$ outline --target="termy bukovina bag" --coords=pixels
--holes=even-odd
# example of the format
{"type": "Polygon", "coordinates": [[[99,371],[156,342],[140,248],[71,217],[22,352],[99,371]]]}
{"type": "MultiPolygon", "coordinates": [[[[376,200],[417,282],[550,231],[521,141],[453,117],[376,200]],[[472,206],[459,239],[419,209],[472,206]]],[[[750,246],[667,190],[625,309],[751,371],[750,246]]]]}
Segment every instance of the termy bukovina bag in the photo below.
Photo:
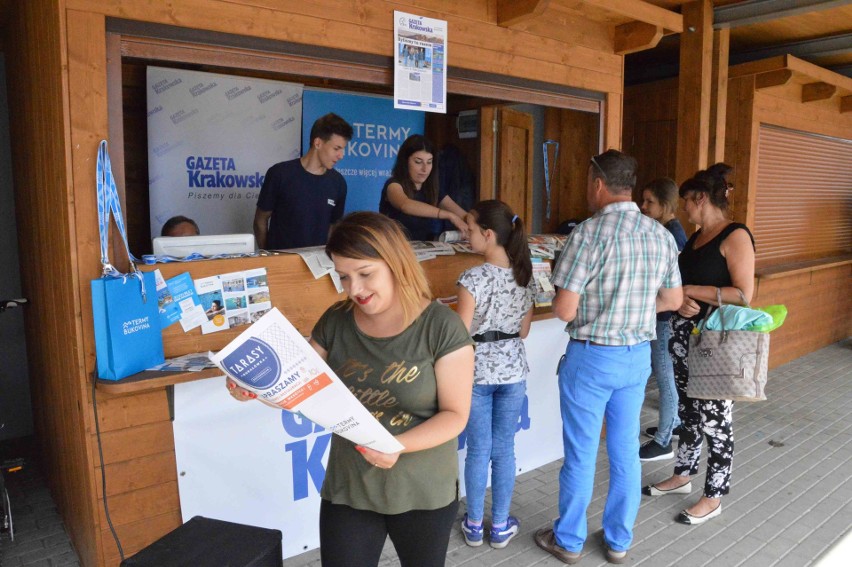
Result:
{"type": "Polygon", "coordinates": [[[137,373],[164,361],[164,356],[155,285],[154,272],[141,273],[136,266],[136,260],[130,252],[118,194],[112,175],[106,140],[100,142],[97,164],[97,195],[102,271],[102,277],[92,281],[91,285],[98,377],[107,380],[117,380],[137,373]],[[130,263],[130,272],[126,274],[120,272],[111,265],[108,255],[110,224],[110,215],[114,218],[130,263]]]}

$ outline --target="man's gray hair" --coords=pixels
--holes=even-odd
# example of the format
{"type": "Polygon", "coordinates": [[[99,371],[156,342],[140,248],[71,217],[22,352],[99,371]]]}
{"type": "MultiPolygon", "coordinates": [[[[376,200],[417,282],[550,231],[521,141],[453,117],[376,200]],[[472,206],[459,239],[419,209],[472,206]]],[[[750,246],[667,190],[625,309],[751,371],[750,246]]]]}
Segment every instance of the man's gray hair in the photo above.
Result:
{"type": "Polygon", "coordinates": [[[637,165],[636,159],[617,150],[612,149],[593,157],[591,161],[592,176],[602,180],[611,194],[619,194],[632,192],[635,187],[637,179],[636,175],[637,165]]]}

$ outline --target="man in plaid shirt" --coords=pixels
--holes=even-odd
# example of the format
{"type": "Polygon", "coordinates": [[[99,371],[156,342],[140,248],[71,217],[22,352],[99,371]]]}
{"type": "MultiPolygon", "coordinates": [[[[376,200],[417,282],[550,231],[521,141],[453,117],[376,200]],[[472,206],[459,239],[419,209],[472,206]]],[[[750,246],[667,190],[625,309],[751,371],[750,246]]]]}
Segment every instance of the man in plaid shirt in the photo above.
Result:
{"type": "Polygon", "coordinates": [[[560,401],[563,424],[564,462],[560,473],[559,516],[552,528],[544,528],[535,535],[536,544],[566,563],[576,563],[580,558],[587,533],[586,511],[592,496],[596,458],[604,416],[607,424],[606,439],[610,468],[610,482],[603,518],[605,556],[612,563],[624,562],[633,537],[632,532],[641,496],[641,467],[638,454],[639,422],[646,381],[651,372],[649,342],[655,338],[656,311],[677,310],[683,302],[676,244],[670,233],[659,223],[643,215],[631,197],[636,181],[636,159],[614,150],[592,157],[587,180],[587,201],[593,216],[573,229],[550,279],[558,289],[552,310],[567,326],[571,339],[559,368],[560,401]]]}

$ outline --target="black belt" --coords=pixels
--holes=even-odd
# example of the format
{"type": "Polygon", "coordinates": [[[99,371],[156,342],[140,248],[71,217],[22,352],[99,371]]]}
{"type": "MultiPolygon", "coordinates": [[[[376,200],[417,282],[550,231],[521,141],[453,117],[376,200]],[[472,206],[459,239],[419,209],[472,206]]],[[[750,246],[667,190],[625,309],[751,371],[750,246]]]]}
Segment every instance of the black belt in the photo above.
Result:
{"type": "Polygon", "coordinates": [[[498,331],[489,331],[472,336],[473,340],[478,343],[488,342],[492,342],[511,339],[520,337],[519,333],[506,333],[498,331]]]}

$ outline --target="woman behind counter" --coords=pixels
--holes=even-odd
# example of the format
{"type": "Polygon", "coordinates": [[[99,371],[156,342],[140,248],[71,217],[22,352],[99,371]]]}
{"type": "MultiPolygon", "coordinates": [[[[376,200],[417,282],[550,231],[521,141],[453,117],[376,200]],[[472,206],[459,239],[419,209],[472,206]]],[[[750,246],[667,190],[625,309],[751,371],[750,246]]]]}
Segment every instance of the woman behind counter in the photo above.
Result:
{"type": "MultiPolygon", "coordinates": [[[[450,534],[459,507],[457,437],[465,426],[470,411],[474,361],[473,342],[460,318],[447,307],[432,301],[427,279],[397,223],[377,213],[361,212],[347,215],[333,229],[326,248],[349,298],[330,307],[313,328],[310,343],[361,402],[405,448],[401,453],[387,454],[364,448],[334,434],[321,493],[320,524],[321,559],[323,567],[372,567],[378,564],[385,540],[390,535],[403,567],[443,567],[450,534]]],[[[245,401],[255,396],[228,380],[228,388],[235,399],[245,401]]]]}
{"type": "Polygon", "coordinates": [[[449,195],[442,194],[439,188],[439,179],[437,157],[431,142],[422,135],[416,134],[406,139],[400,147],[392,173],[392,177],[387,180],[382,190],[379,211],[402,224],[411,240],[425,241],[434,240],[440,230],[440,224],[437,220],[448,220],[463,234],[467,234],[467,226],[463,219],[466,213],[449,195]]]}

